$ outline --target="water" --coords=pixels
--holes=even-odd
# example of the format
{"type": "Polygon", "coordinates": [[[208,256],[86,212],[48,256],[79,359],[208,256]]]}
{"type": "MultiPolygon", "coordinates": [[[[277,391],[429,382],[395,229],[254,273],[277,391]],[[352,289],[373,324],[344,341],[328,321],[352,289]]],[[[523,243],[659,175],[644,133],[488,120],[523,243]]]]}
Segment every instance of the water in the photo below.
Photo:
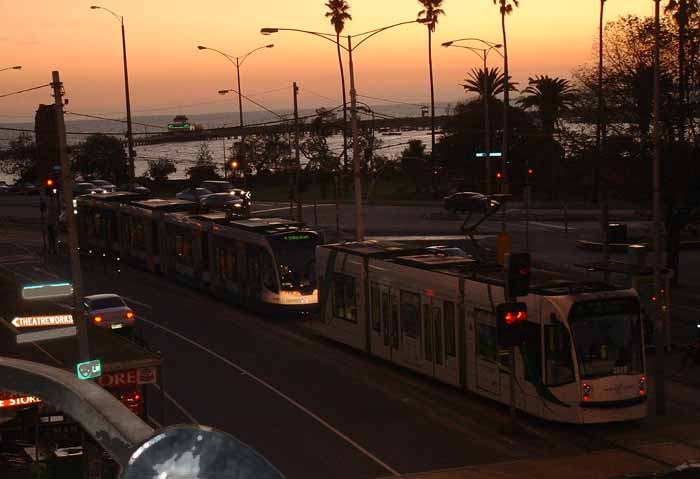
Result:
{"type": "MultiPolygon", "coordinates": [[[[201,142],[195,141],[142,146],[136,147],[137,156],[135,166],[137,176],[143,175],[148,167],[148,161],[160,158],[169,158],[175,162],[178,171],[169,177],[175,179],[185,178],[187,168],[194,164],[201,142]]],[[[92,119],[76,119],[74,115],[66,114],[66,125],[69,144],[76,144],[83,140],[90,133],[100,133],[125,135],[126,125],[120,122],[92,119]]],[[[398,132],[399,134],[388,136],[376,131],[375,136],[377,140],[377,154],[395,160],[406,147],[409,140],[421,140],[430,148],[430,130],[411,130],[398,132]]],[[[146,134],[164,131],[174,115],[158,115],[133,117],[133,130],[136,137],[146,134]]],[[[227,126],[234,126],[238,124],[238,112],[230,113],[200,114],[188,115],[190,122],[208,128],[227,126]]],[[[420,116],[420,107],[407,105],[389,106],[371,106],[379,115],[397,117],[420,116]]],[[[206,141],[215,163],[223,167],[225,157],[230,156],[230,149],[236,139],[229,139],[206,141]]],[[[246,112],[245,124],[252,124],[273,121],[277,118],[267,112],[246,112]]],[[[343,144],[342,135],[334,135],[328,138],[328,143],[332,151],[338,155],[342,154],[343,144]]],[[[9,140],[15,138],[19,132],[0,129],[0,148],[6,148],[9,140]]],[[[0,128],[34,129],[33,123],[9,123],[0,124],[0,128]]],[[[12,183],[14,179],[0,172],[0,179],[12,183]]],[[[300,117],[315,114],[314,110],[300,111],[300,117]]],[[[302,166],[309,160],[302,156],[302,166]]],[[[279,112],[283,115],[289,112],[279,112]]]]}

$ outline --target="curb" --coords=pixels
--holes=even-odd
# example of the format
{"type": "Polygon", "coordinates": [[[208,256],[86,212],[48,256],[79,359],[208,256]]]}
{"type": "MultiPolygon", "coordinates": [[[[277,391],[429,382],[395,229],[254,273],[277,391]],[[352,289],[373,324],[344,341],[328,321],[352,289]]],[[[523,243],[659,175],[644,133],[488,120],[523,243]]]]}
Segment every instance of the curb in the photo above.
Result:
{"type": "MultiPolygon", "coordinates": [[[[580,249],[597,252],[602,251],[602,242],[587,240],[576,240],[576,246],[580,249]]],[[[653,251],[653,247],[649,243],[643,242],[637,243],[610,243],[608,246],[611,252],[624,253],[628,250],[629,245],[634,244],[640,244],[646,246],[649,251],[653,251]]],[[[680,245],[680,250],[700,250],[700,240],[692,240],[688,241],[682,241],[680,245]]]]}

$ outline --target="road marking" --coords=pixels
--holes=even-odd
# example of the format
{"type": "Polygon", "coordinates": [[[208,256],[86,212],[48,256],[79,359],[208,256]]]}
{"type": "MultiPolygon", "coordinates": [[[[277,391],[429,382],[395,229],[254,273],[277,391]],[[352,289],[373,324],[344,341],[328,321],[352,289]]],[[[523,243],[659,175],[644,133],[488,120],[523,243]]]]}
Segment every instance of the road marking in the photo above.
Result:
{"type": "MultiPolygon", "coordinates": [[[[181,404],[177,401],[166,391],[164,393],[165,397],[177,407],[191,422],[197,424],[201,423],[195,419],[181,404]]],[[[162,390],[158,384],[150,384],[155,388],[160,391],[162,390]]]]}
{"type": "Polygon", "coordinates": [[[399,472],[382,461],[363,447],[343,433],[335,428],[326,421],[298,402],[285,394],[270,384],[259,378],[250,372],[217,353],[182,335],[166,327],[143,318],[137,317],[140,321],[145,322],[155,327],[163,330],[194,346],[227,364],[238,371],[285,400],[306,414],[327,429],[345,441],[357,450],[389,472],[393,476],[400,476],[399,472]]]}
{"type": "Polygon", "coordinates": [[[134,299],[124,296],[122,296],[122,298],[129,302],[133,303],[147,309],[152,309],[152,306],[134,299]]]}
{"type": "MultiPolygon", "coordinates": [[[[262,213],[288,210],[291,208],[287,207],[279,207],[277,208],[268,209],[262,210],[255,210],[252,212],[256,214],[258,213],[262,213]]],[[[322,207],[335,206],[334,204],[318,204],[317,207],[322,207]]],[[[307,208],[314,207],[314,205],[302,205],[303,208],[307,208]]],[[[296,205],[293,207],[296,208],[296,205]]]]}
{"type": "Polygon", "coordinates": [[[529,221],[530,224],[536,225],[549,228],[560,230],[565,230],[574,231],[578,229],[576,228],[568,227],[546,223],[539,222],[535,221],[529,221]]]}

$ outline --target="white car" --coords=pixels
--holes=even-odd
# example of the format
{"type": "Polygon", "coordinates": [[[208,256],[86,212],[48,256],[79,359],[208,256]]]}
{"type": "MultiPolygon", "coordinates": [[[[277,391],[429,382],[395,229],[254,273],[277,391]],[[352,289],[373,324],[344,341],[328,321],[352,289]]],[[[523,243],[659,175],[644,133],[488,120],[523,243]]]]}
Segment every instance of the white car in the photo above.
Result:
{"type": "Polygon", "coordinates": [[[135,313],[118,294],[96,294],[84,298],[83,304],[88,317],[96,326],[112,329],[132,328],[135,320],[135,313]]]}

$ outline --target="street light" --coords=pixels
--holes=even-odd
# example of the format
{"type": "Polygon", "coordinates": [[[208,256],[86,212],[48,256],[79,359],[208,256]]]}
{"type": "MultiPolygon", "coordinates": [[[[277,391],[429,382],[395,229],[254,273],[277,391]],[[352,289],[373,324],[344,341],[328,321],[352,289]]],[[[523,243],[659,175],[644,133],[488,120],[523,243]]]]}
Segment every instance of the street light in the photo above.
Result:
{"type": "MultiPolygon", "coordinates": [[[[256,51],[267,48],[273,48],[275,44],[269,44],[254,49],[240,57],[235,57],[213,48],[200,45],[196,47],[200,50],[210,50],[218,53],[223,56],[236,67],[238,89],[237,89],[239,104],[239,126],[243,127],[242,93],[241,91],[240,72],[240,68],[247,57],[256,51]]],[[[232,90],[220,90],[219,93],[224,94],[232,90]]]]}
{"type": "Polygon", "coordinates": [[[0,73],[1,71],[12,70],[18,70],[22,69],[22,66],[20,65],[15,66],[7,67],[0,69],[0,73]]]}
{"type": "MultiPolygon", "coordinates": [[[[503,56],[499,50],[502,45],[475,38],[463,38],[442,43],[442,47],[454,47],[469,50],[483,60],[483,92],[484,114],[484,145],[486,152],[486,180],[487,194],[492,194],[492,181],[490,155],[491,150],[490,141],[489,96],[487,91],[488,85],[488,78],[487,61],[489,53],[494,49],[499,55],[503,56]],[[479,42],[483,44],[483,47],[479,48],[467,45],[460,45],[456,43],[463,41],[479,42]]],[[[501,165],[504,170],[506,165],[501,165]]],[[[507,83],[504,87],[508,87],[507,83]]]]}
{"type": "Polygon", "coordinates": [[[135,177],[135,155],[133,138],[129,88],[128,73],[127,58],[124,22],[123,16],[119,15],[107,8],[95,5],[89,7],[94,10],[99,9],[106,11],[114,16],[120,24],[121,28],[123,56],[125,91],[127,120],[127,135],[129,162],[129,178],[133,181],[135,177]]]}
{"type": "Polygon", "coordinates": [[[349,63],[351,108],[351,124],[353,140],[353,168],[356,215],[356,241],[364,241],[364,224],[362,204],[362,196],[361,173],[359,149],[358,119],[357,110],[357,95],[355,87],[355,81],[353,57],[353,51],[370,38],[386,30],[403,25],[419,23],[423,24],[430,23],[433,19],[418,19],[398,23],[360,33],[356,35],[338,35],[347,40],[347,47],[337,43],[335,34],[324,33],[299,29],[270,27],[261,28],[260,33],[264,35],[268,35],[284,31],[304,33],[319,37],[337,45],[348,53],[349,63]],[[352,42],[353,38],[361,38],[361,40],[353,46],[352,42]]]}

